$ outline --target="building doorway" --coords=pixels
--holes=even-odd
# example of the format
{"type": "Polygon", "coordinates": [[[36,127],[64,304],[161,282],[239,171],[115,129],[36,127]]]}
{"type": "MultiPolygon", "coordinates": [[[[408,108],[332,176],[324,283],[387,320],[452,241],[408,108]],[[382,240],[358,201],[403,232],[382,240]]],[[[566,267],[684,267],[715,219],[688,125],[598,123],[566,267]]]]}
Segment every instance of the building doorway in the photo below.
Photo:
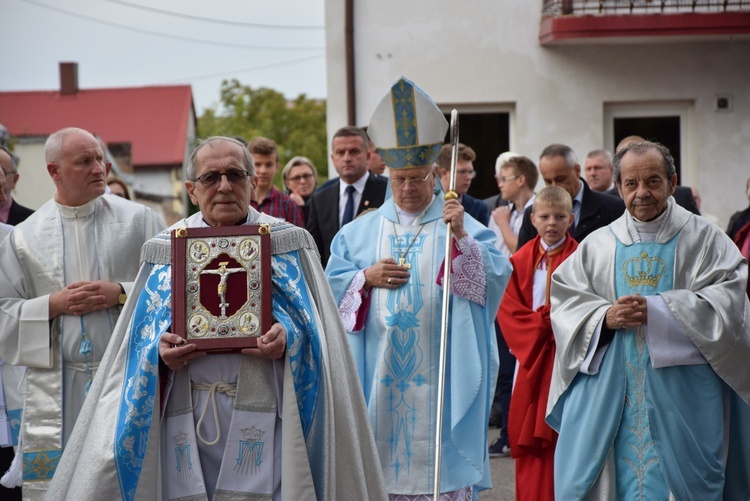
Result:
{"type": "Polygon", "coordinates": [[[682,165],[681,158],[680,125],[680,116],[663,116],[659,117],[614,118],[614,129],[613,144],[617,145],[623,138],[633,135],[638,135],[650,141],[655,141],[660,143],[667,147],[673,156],[678,177],[678,183],[682,178],[680,167],[682,165]]]}
{"type": "MultiPolygon", "coordinates": [[[[459,110],[459,141],[473,149],[476,153],[477,157],[473,164],[477,175],[469,188],[468,194],[480,200],[498,194],[499,190],[495,178],[495,161],[500,154],[510,149],[510,112],[502,112],[488,113],[459,110]]],[[[450,143],[450,129],[446,135],[445,142],[450,143]]],[[[446,118],[450,123],[450,111],[446,115],[446,118]]]]}
{"type": "Polygon", "coordinates": [[[675,161],[675,166],[678,178],[678,185],[691,185],[690,181],[694,173],[694,156],[690,139],[693,103],[689,101],[676,101],[674,102],[640,103],[613,103],[605,104],[604,111],[604,137],[605,147],[614,153],[616,146],[620,140],[630,135],[637,135],[649,140],[658,142],[666,146],[670,151],[675,161]]]}

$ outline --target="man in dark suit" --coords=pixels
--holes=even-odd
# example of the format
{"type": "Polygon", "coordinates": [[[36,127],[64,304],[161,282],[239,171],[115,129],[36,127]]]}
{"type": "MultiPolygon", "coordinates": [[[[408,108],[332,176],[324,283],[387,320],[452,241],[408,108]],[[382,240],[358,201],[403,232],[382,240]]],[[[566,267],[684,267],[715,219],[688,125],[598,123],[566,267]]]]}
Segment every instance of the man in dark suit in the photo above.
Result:
{"type": "Polygon", "coordinates": [[[330,254],[330,245],[335,235],[341,227],[365,210],[378,208],[384,201],[388,183],[386,178],[373,175],[368,172],[369,142],[367,135],[361,128],[349,126],[340,129],[333,135],[331,159],[339,176],[338,182],[321,188],[313,194],[309,202],[310,207],[307,222],[307,229],[313,237],[320,253],[322,265],[326,267],[330,254]]]}
{"type": "MultiPolygon", "coordinates": [[[[456,174],[455,191],[459,196],[459,200],[464,208],[465,212],[487,227],[489,221],[489,209],[485,203],[468,195],[467,191],[476,174],[473,165],[476,155],[473,149],[459,142],[458,148],[456,174]]],[[[441,149],[436,161],[439,179],[445,193],[449,192],[452,156],[452,148],[451,144],[444,144],[441,149]]]]}
{"type": "Polygon", "coordinates": [[[12,198],[12,192],[15,187],[19,177],[17,169],[17,159],[14,154],[4,147],[0,146],[0,166],[4,172],[6,180],[3,190],[5,194],[5,201],[0,204],[0,221],[15,226],[30,216],[34,211],[19,204],[12,198]]]}
{"type": "MultiPolygon", "coordinates": [[[[581,177],[581,168],[573,151],[569,146],[558,144],[552,144],[544,149],[540,156],[539,169],[546,186],[555,185],[566,189],[573,199],[573,209],[575,217],[574,227],[569,231],[578,242],[597,229],[606,226],[622,215],[625,210],[625,206],[621,199],[591,190],[587,183],[581,177]]],[[[524,212],[524,218],[519,235],[517,249],[536,236],[537,232],[530,220],[531,207],[524,212]]]]}

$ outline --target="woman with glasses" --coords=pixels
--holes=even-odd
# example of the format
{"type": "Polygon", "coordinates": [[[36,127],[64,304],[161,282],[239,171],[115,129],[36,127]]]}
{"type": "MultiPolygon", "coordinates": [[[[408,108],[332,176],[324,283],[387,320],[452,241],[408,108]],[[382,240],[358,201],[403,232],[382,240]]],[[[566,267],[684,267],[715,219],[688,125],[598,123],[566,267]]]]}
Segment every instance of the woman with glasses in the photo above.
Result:
{"type": "Polygon", "coordinates": [[[314,192],[317,185],[317,171],[314,165],[308,158],[300,156],[295,156],[286,164],[282,171],[282,179],[287,192],[289,196],[300,208],[306,222],[309,209],[307,202],[314,192]]]}

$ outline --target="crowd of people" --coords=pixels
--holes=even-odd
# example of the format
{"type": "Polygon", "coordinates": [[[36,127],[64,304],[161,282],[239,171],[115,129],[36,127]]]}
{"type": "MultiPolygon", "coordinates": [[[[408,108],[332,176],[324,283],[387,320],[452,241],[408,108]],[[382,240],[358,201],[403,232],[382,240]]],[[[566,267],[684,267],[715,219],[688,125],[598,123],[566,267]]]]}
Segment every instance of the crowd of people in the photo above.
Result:
{"type": "Polygon", "coordinates": [[[437,476],[440,500],[469,501],[492,486],[490,457],[509,456],[514,459],[516,500],[750,499],[750,291],[747,262],[750,255],[750,208],[733,215],[726,233],[700,213],[698,192],[678,185],[673,157],[665,146],[633,135],[623,139],[613,154],[601,148],[587,153],[582,167],[572,147],[550,143],[537,159],[514,152],[500,154],[494,167],[499,194],[481,202],[469,195],[477,153],[467,144],[443,144],[449,124],[430,96],[404,77],[387,91],[366,128],[344,126],[332,135],[331,160],[338,176],[319,185],[317,168],[307,157],[295,156],[280,170],[283,190],[273,185],[280,164],[277,144],[270,138],[208,137],[191,152],[184,188],[199,211],[167,228],[159,214],[131,200],[126,183],[111,176],[103,146],[89,131],[69,127],[53,133],[45,144],[45,163],[57,192],[35,212],[12,200],[20,160],[4,145],[0,147],[0,433],[1,499],[216,499],[362,499],[408,501],[432,500],[437,476]],[[184,228],[259,227],[270,230],[270,327],[258,333],[256,345],[236,352],[213,352],[191,343],[174,322],[172,232],[184,228]],[[488,443],[490,426],[501,428],[498,440],[488,443]],[[444,288],[451,298],[444,312],[444,288]]]}

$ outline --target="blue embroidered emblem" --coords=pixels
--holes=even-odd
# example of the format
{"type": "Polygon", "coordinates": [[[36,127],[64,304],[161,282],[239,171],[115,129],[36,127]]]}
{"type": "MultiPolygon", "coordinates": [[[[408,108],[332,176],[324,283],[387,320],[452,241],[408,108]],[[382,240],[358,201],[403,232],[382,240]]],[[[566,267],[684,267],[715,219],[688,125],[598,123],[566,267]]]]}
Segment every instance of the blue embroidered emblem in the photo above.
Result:
{"type": "Polygon", "coordinates": [[[62,454],[62,450],[52,450],[48,451],[23,452],[23,478],[24,482],[30,481],[47,480],[52,479],[62,454]]]}
{"type": "Polygon", "coordinates": [[[417,128],[416,107],[414,95],[414,88],[408,81],[401,79],[392,89],[391,93],[393,109],[394,121],[397,143],[398,147],[409,146],[419,145],[417,128]]]}
{"type": "Polygon", "coordinates": [[[176,468],[178,472],[178,476],[182,481],[193,477],[192,467],[192,462],[190,446],[187,442],[188,436],[185,432],[181,431],[172,438],[177,446],[175,448],[176,464],[176,468]]]}
{"type": "Polygon", "coordinates": [[[421,289],[418,262],[418,255],[422,253],[426,236],[408,232],[403,235],[390,235],[391,253],[395,259],[403,256],[407,263],[411,265],[411,276],[405,286],[388,292],[386,306],[390,314],[385,318],[388,329],[384,361],[386,369],[380,381],[388,390],[388,401],[390,417],[390,453],[397,483],[401,470],[405,467],[409,471],[414,452],[412,444],[415,434],[417,420],[421,418],[414,403],[416,399],[408,394],[412,388],[424,385],[428,381],[421,372],[424,354],[419,344],[421,338],[418,314],[424,305],[421,289]]]}
{"type": "Polygon", "coordinates": [[[264,443],[259,440],[265,432],[254,426],[250,428],[241,429],[244,439],[237,442],[239,449],[234,470],[239,474],[246,476],[249,474],[254,475],[261,471],[262,455],[264,443]]]}

